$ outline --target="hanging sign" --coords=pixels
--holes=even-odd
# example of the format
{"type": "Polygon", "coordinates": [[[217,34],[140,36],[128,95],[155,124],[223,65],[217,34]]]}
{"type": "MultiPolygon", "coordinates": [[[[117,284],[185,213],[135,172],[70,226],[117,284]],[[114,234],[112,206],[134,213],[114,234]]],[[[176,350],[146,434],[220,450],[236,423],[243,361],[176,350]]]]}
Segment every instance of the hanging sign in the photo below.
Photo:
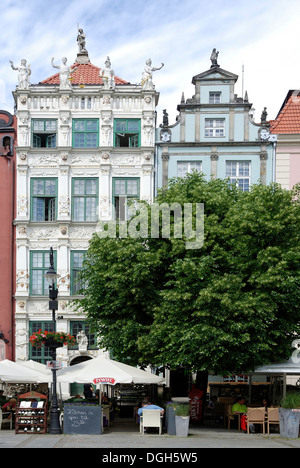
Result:
{"type": "Polygon", "coordinates": [[[116,381],[115,380],[114,378],[104,377],[100,377],[98,378],[94,378],[93,381],[94,384],[100,383],[101,384],[107,384],[114,385],[116,381]]]}

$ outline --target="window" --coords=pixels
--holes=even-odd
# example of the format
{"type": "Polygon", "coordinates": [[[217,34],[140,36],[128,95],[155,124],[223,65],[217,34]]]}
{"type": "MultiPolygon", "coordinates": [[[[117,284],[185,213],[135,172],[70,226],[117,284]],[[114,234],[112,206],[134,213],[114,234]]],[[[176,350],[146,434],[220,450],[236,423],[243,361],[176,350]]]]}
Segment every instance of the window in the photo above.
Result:
{"type": "Polygon", "coordinates": [[[186,161],[179,161],[181,162],[177,162],[177,177],[186,177],[184,176],[188,173],[192,173],[194,169],[195,170],[199,172],[201,172],[202,168],[202,162],[200,161],[190,161],[184,162],[186,161]]]}
{"type": "Polygon", "coordinates": [[[115,119],[114,124],[114,147],[140,147],[140,119],[115,119]]]}
{"type": "Polygon", "coordinates": [[[98,179],[94,178],[89,178],[85,179],[81,178],[73,178],[72,181],[72,221],[97,221],[98,217],[98,179]]]}
{"type": "Polygon", "coordinates": [[[228,161],[226,163],[226,177],[229,177],[230,183],[235,184],[243,190],[241,191],[249,191],[250,183],[250,162],[228,161]]]}
{"type": "Polygon", "coordinates": [[[220,104],[221,102],[221,92],[210,92],[209,95],[209,104],[220,104]]]}
{"type": "Polygon", "coordinates": [[[76,321],[71,321],[70,324],[70,334],[76,338],[78,334],[83,332],[86,336],[88,340],[88,348],[95,347],[96,349],[97,345],[97,344],[95,335],[91,333],[90,329],[90,325],[84,322],[76,321]]]}
{"type": "Polygon", "coordinates": [[[99,125],[98,123],[98,119],[73,119],[73,148],[97,148],[99,139],[98,136],[99,132],[98,129],[99,125]]]}
{"type": "Polygon", "coordinates": [[[31,178],[31,221],[55,221],[56,217],[57,205],[57,178],[31,178]]]}
{"type": "Polygon", "coordinates": [[[57,122],[56,120],[50,119],[45,120],[39,119],[32,119],[32,147],[55,148],[56,146],[57,122]]]}
{"type": "Polygon", "coordinates": [[[113,178],[113,200],[115,212],[115,218],[121,220],[119,221],[124,221],[130,219],[130,214],[129,210],[130,208],[127,203],[127,199],[139,199],[139,178],[132,178],[128,179],[124,178],[113,178]]]}
{"type": "Polygon", "coordinates": [[[225,135],[225,119],[205,119],[205,137],[224,137],[225,135]]]}
{"type": "MultiPolygon", "coordinates": [[[[50,348],[45,346],[40,347],[40,348],[29,346],[29,358],[36,361],[44,364],[48,361],[53,359],[50,353],[50,348]]],[[[38,322],[29,322],[29,332],[30,336],[35,333],[36,333],[40,330],[45,331],[54,331],[53,326],[53,322],[40,321],[38,322]]]]}
{"type": "MultiPolygon", "coordinates": [[[[50,266],[50,262],[49,251],[30,251],[30,294],[39,296],[44,295],[48,295],[49,291],[49,285],[46,278],[43,277],[47,272],[50,266]]],[[[54,252],[54,261],[56,264],[56,252],[54,252]]]]}
{"type": "Polygon", "coordinates": [[[77,294],[78,291],[82,288],[83,284],[78,277],[81,270],[82,270],[83,264],[83,260],[84,262],[86,252],[84,251],[72,251],[71,254],[71,293],[72,295],[77,294]]]}

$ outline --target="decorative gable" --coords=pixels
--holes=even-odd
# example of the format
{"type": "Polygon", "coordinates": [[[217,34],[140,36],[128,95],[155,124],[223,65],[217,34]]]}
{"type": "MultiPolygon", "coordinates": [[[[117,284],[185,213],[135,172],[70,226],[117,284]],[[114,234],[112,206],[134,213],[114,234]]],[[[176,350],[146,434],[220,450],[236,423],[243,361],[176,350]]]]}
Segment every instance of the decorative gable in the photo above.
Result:
{"type": "Polygon", "coordinates": [[[234,74],[219,67],[213,67],[208,70],[193,77],[192,82],[194,84],[196,84],[196,82],[203,81],[226,80],[228,80],[236,82],[238,79],[238,75],[234,74]]]}

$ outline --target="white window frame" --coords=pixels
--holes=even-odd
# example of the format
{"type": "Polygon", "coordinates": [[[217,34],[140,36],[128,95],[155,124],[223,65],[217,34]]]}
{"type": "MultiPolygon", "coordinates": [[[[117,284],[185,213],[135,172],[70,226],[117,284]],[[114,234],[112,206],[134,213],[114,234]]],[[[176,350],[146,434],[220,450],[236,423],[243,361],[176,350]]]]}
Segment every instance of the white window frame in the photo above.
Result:
{"type": "Polygon", "coordinates": [[[214,118],[212,119],[205,119],[205,137],[207,137],[220,138],[225,137],[225,118],[214,118]]]}
{"type": "Polygon", "coordinates": [[[229,178],[230,184],[235,184],[243,190],[241,191],[249,191],[251,179],[251,161],[237,161],[227,160],[225,169],[226,173],[226,178],[229,178]],[[248,165],[247,169],[245,165],[248,165]]]}
{"type": "Polygon", "coordinates": [[[221,92],[219,91],[212,91],[214,92],[209,92],[209,104],[220,104],[221,102],[221,92]]]}
{"type": "Polygon", "coordinates": [[[186,174],[190,173],[194,170],[199,171],[197,172],[202,172],[202,161],[177,161],[177,177],[185,177],[186,174]],[[180,169],[180,165],[185,165],[183,164],[187,165],[187,170],[184,172],[183,173],[184,169],[180,169]],[[200,165],[200,168],[193,167],[193,166],[197,166],[195,165],[200,165]]]}

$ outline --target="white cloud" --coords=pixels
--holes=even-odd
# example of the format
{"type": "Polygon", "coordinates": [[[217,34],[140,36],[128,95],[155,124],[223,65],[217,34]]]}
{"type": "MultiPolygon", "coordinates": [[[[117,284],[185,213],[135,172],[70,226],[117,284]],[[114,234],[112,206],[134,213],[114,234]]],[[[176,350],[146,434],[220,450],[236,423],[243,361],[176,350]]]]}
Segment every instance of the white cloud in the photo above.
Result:
{"type": "Polygon", "coordinates": [[[193,76],[210,68],[210,53],[214,46],[220,51],[219,62],[221,67],[239,75],[235,93],[242,95],[242,66],[245,66],[244,89],[248,91],[250,100],[256,109],[257,118],[265,105],[268,109],[268,117],[274,119],[288,90],[300,87],[300,65],[297,59],[300,32],[298,22],[300,7],[298,0],[251,0],[235,0],[229,3],[222,0],[185,0],[153,0],[149,2],[137,0],[53,0],[51,4],[40,0],[1,0],[1,22],[7,26],[7,34],[2,34],[2,48],[0,62],[0,75],[6,91],[0,94],[0,106],[14,106],[11,92],[17,83],[17,73],[10,68],[9,59],[17,63],[25,57],[32,68],[32,83],[38,82],[55,73],[50,62],[52,56],[57,61],[65,55],[70,63],[74,61],[77,53],[77,23],[84,29],[87,37],[87,47],[92,63],[101,67],[108,54],[117,75],[134,83],[139,83],[146,58],[151,58],[155,67],[163,61],[166,67],[154,74],[154,82],[160,94],[158,110],[158,124],[162,118],[162,109],[167,108],[171,122],[175,118],[183,91],[186,99],[192,97],[194,91],[191,81],[193,76]]]}

